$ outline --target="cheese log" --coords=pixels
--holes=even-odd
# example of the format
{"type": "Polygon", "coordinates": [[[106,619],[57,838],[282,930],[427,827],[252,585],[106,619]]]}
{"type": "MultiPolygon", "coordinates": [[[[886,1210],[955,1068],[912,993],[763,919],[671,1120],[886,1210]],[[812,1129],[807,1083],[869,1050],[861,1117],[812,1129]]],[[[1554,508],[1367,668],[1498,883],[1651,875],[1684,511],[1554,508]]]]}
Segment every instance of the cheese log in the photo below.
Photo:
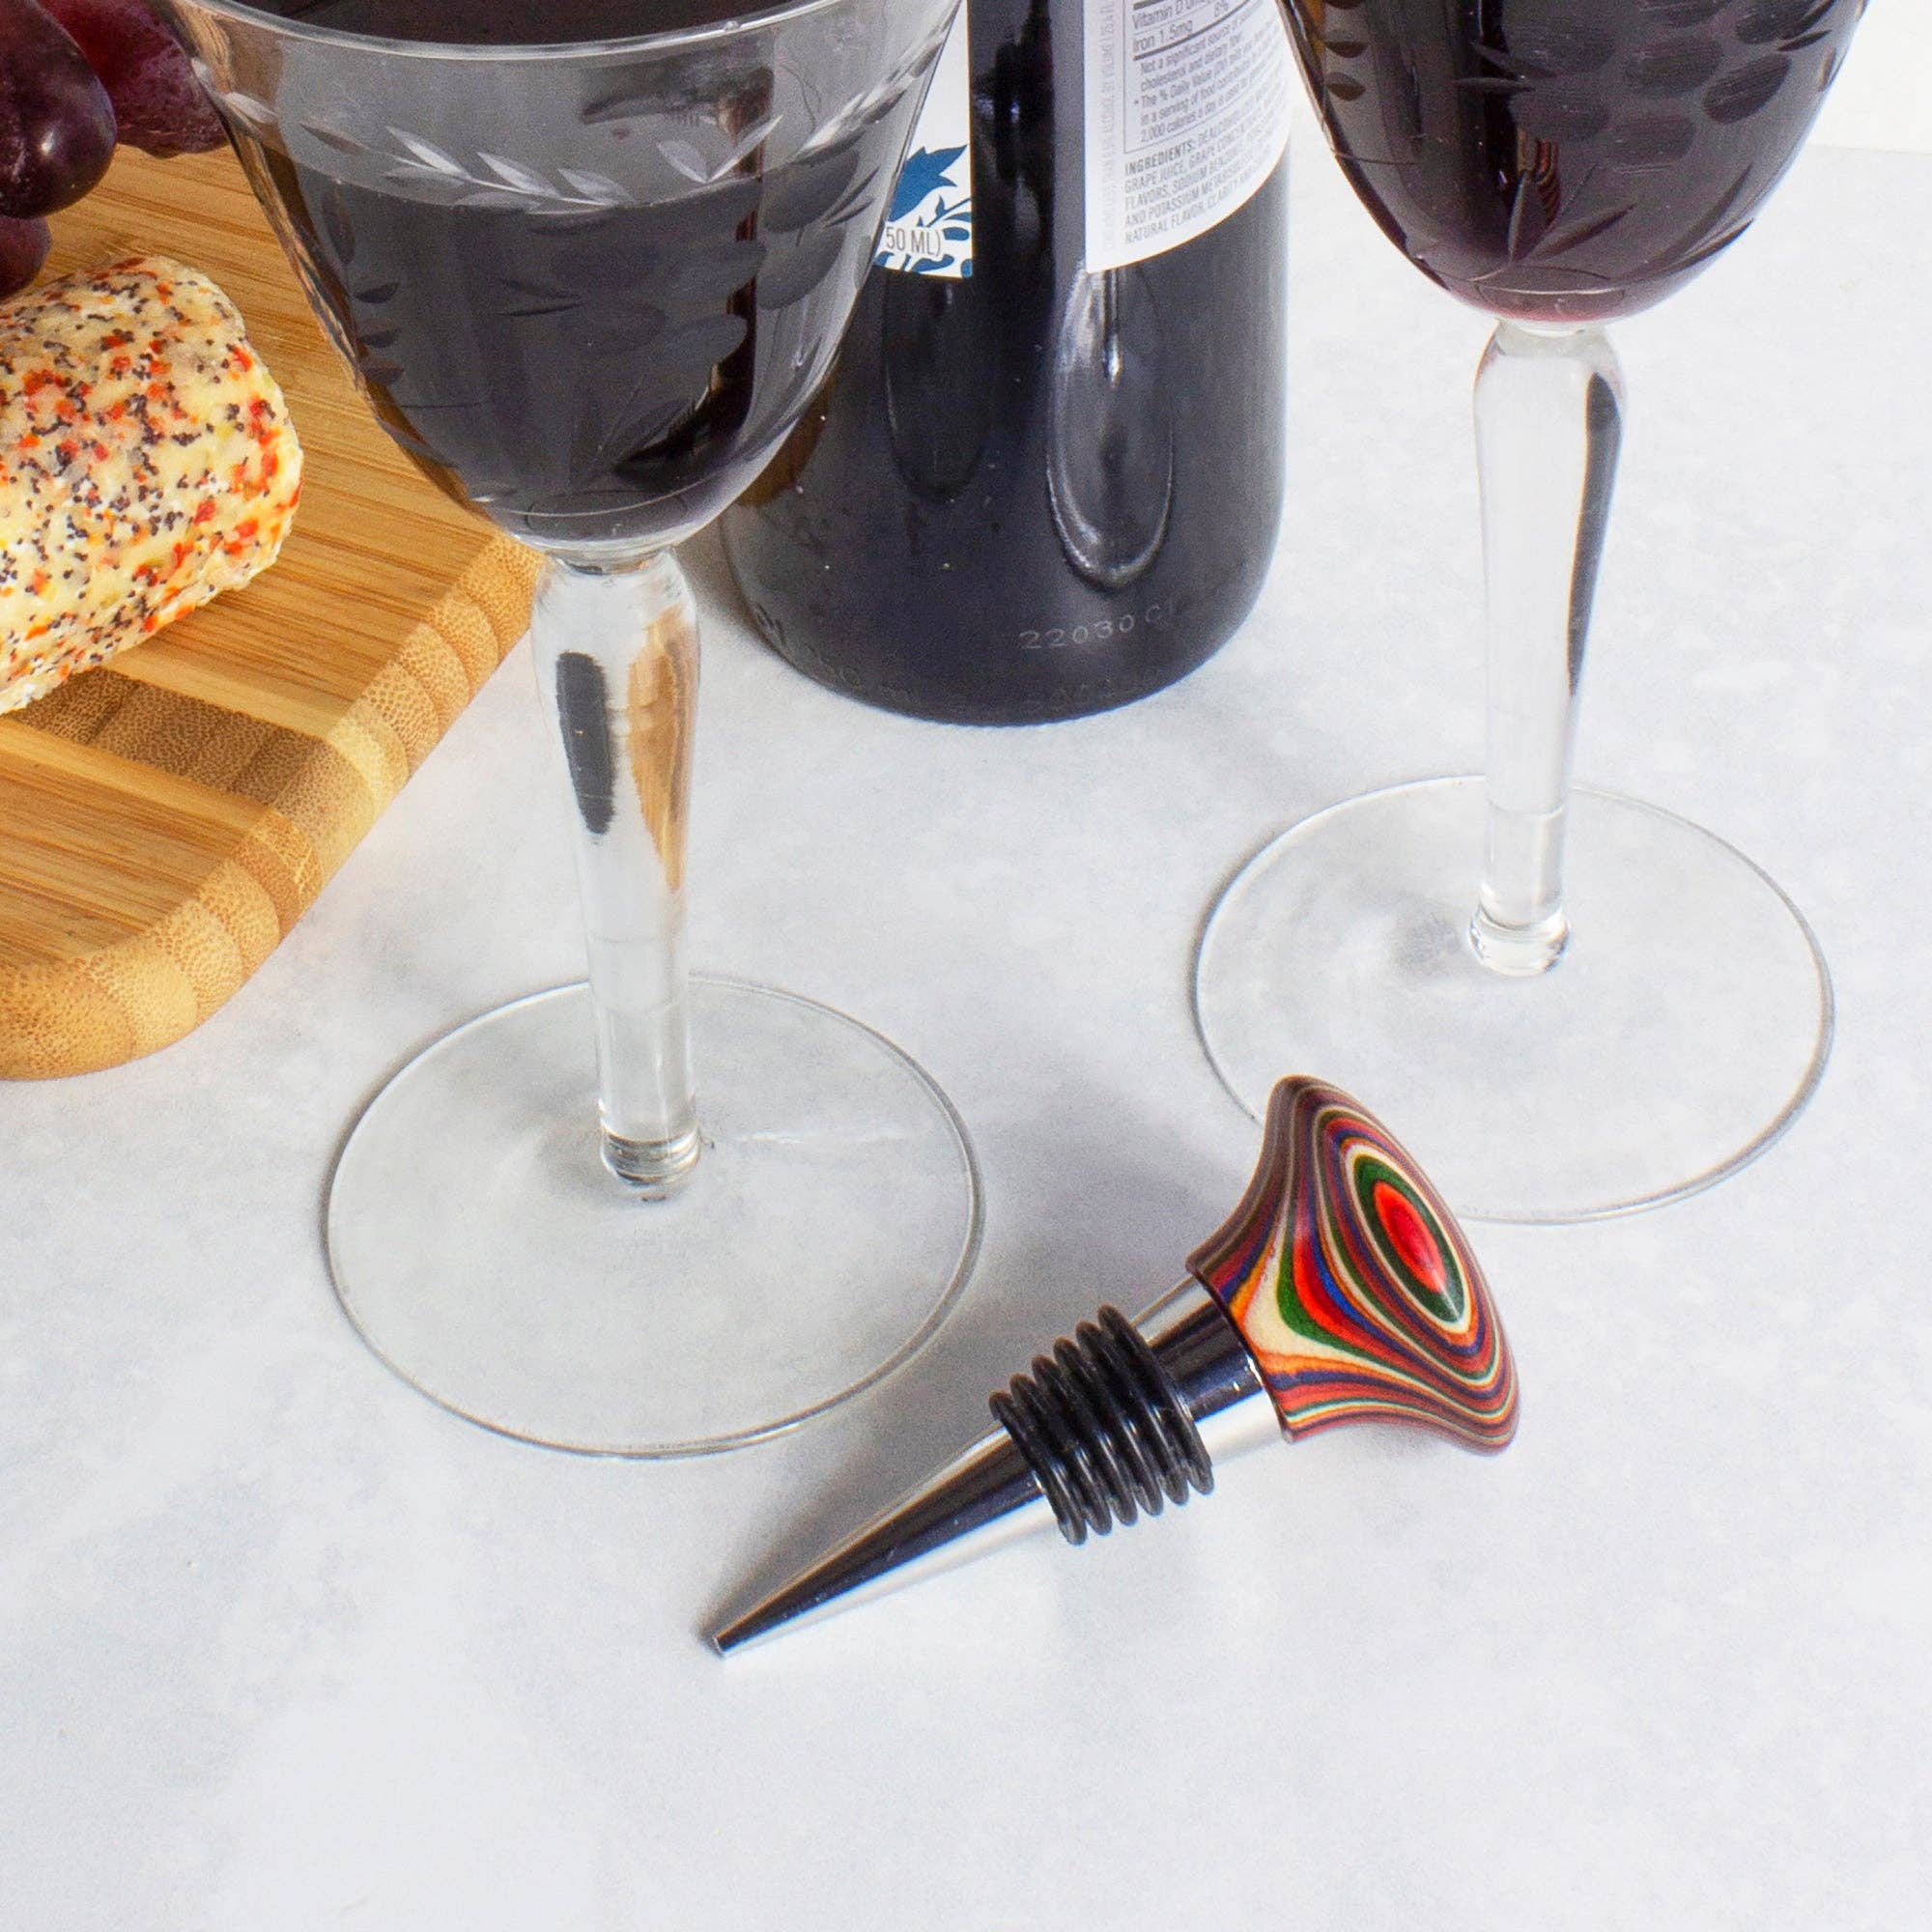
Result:
{"type": "Polygon", "coordinates": [[[281,391],[247,342],[241,315],[213,281],[169,260],[146,257],[58,279],[0,306],[0,714],[30,703],[78,670],[99,664],[220,593],[245,583],[276,558],[299,496],[301,455],[281,391]]]}

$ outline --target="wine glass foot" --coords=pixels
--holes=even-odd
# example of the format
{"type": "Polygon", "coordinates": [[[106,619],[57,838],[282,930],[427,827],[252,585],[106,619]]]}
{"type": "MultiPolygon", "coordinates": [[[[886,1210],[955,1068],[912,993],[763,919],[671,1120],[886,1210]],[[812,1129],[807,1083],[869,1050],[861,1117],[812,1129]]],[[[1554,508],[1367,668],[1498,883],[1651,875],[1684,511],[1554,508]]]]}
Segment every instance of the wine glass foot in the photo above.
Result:
{"type": "Polygon", "coordinates": [[[881,1036],[830,1009],[784,992],[696,977],[691,986],[705,1146],[687,1185],[670,1200],[645,1200],[613,1177],[599,1155],[592,1002],[582,985],[538,994],[484,1015],[443,1037],[405,1067],[369,1105],[346,1144],[330,1186],[327,1216],[329,1262],[340,1303],[373,1350],[412,1386],[461,1416],[511,1436],[561,1449],[639,1458],[723,1451],[778,1434],[870,1387],[929,1339],[963,1289],[979,1245],[981,1202],[976,1164],[958,1116],[925,1073],[881,1036]]]}
{"type": "Polygon", "coordinates": [[[1536,977],[1507,976],[1481,963],[1469,936],[1484,833],[1484,785],[1476,778],[1405,784],[1334,806],[1277,838],[1238,874],[1210,916],[1196,967],[1196,1016],[1209,1056],[1228,1089],[1258,1119],[1277,1079],[1302,1071],[1344,1085],[1387,1118],[1459,1211],[1481,1220],[1561,1224],[1632,1212],[1712,1186],[1765,1151],[1815,1092],[1830,1051],[1834,1012],[1830,976],[1808,924],[1769,876],[1722,840],[1667,811],[1617,796],[1579,790],[1572,798],[1567,885],[1571,936],[1556,965],[1536,977]]]}

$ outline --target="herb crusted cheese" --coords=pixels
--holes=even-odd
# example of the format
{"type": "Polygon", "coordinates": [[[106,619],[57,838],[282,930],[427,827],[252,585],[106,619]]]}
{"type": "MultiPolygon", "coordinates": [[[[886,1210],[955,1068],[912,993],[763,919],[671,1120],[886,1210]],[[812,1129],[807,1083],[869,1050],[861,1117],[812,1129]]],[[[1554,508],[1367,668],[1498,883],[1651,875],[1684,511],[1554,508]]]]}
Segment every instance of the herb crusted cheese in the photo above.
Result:
{"type": "Polygon", "coordinates": [[[0,713],[27,704],[79,670],[103,662],[223,591],[240,587],[276,559],[299,497],[302,456],[280,389],[247,342],[240,313],[209,278],[165,259],[144,257],[53,281],[0,306],[0,713]]]}

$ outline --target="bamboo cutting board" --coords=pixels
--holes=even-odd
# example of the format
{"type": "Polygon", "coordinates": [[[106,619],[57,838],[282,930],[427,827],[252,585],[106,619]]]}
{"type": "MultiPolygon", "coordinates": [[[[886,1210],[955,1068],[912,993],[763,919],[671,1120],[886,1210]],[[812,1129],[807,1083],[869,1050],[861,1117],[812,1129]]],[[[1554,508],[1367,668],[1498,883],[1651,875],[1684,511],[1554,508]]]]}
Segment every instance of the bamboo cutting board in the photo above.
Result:
{"type": "Polygon", "coordinates": [[[306,456],[302,503],[279,563],[243,591],[221,598],[29,708],[0,719],[0,1078],[40,1078],[105,1068],[173,1043],[219,1008],[268,956],[524,631],[536,560],[436,492],[380,431],[320,330],[234,159],[226,152],[160,163],[125,149],[96,193],[57,219],[52,274],[143,252],[163,252],[210,273],[242,309],[254,343],[285,390],[306,456]]]}

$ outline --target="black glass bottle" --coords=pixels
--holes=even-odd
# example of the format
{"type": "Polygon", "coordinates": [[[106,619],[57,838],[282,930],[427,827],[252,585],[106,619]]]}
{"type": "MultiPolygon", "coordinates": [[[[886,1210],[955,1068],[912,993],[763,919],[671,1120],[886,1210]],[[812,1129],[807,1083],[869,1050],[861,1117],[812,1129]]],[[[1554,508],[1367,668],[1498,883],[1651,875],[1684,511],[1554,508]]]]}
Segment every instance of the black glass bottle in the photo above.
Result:
{"type": "MultiPolygon", "coordinates": [[[[946,722],[1019,724],[1075,717],[1128,702],[1179,679],[1218,649],[1251,609],[1271,558],[1281,513],[1285,401],[1286,51],[1273,0],[1249,0],[1231,16],[1213,0],[1168,6],[1176,46],[1158,71],[1136,51],[1130,0],[970,0],[970,137],[950,177],[972,195],[970,277],[882,267],[873,270],[835,375],[773,467],[724,523],[729,558],[757,623],[780,653],[810,676],[878,705],[946,722]],[[1115,28],[1128,81],[1142,81],[1124,136],[1110,123],[1117,180],[1109,240],[1098,235],[1087,108],[1118,116],[1113,74],[1096,90],[1094,36],[1115,28]],[[1203,195],[1198,155],[1208,140],[1244,153],[1255,186],[1234,170],[1203,195]]],[[[932,203],[949,224],[966,220],[943,195],[932,203]]]]}

